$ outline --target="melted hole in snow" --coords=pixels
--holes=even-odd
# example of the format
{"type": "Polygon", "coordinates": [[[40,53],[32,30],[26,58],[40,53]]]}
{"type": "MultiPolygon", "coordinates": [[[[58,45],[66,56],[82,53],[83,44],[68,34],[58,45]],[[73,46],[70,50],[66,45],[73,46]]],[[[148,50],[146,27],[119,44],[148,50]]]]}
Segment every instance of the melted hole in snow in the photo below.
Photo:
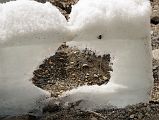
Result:
{"type": "Polygon", "coordinates": [[[108,83],[110,79],[110,71],[112,71],[112,68],[110,63],[111,59],[110,54],[105,54],[102,56],[98,56],[92,51],[88,49],[80,50],[78,48],[74,47],[70,47],[65,44],[62,44],[57,50],[55,54],[44,60],[44,62],[40,65],[38,69],[33,72],[33,76],[32,80],[35,85],[39,87],[52,93],[52,97],[57,97],[67,90],[70,90],[79,86],[86,85],[100,85],[108,83]]]}

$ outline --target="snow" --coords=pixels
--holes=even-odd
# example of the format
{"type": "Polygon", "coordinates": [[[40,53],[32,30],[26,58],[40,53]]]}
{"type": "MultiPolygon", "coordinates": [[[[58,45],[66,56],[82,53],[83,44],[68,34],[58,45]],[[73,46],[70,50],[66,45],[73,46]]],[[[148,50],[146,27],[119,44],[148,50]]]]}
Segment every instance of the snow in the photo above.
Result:
{"type": "Polygon", "coordinates": [[[153,83],[152,72],[152,60],[150,38],[150,19],[151,9],[149,0],[86,0],[80,0],[73,8],[72,13],[71,11],[69,26],[73,33],[76,37],[71,42],[67,43],[72,46],[79,46],[80,49],[87,47],[93,50],[96,50],[98,54],[110,53],[112,58],[113,66],[113,71],[111,74],[111,78],[109,83],[105,85],[97,86],[98,85],[90,86],[87,85],[65,92],[61,98],[65,101],[70,102],[81,100],[84,101],[78,106],[82,109],[95,109],[106,108],[109,106],[124,107],[131,104],[135,104],[141,102],[149,102],[149,97],[150,91],[153,83]],[[101,40],[97,38],[99,35],[103,35],[101,40]]]}
{"type": "Polygon", "coordinates": [[[5,3],[0,5],[0,38],[0,95],[0,114],[24,114],[34,109],[38,109],[39,104],[36,103],[40,100],[50,96],[49,93],[38,88],[33,85],[30,80],[32,77],[33,72],[38,65],[47,57],[53,54],[62,41],[67,41],[69,33],[66,27],[66,21],[57,8],[53,6],[49,3],[43,4],[35,2],[36,1],[18,0],[20,1],[14,1],[5,3]]]}
{"type": "Polygon", "coordinates": [[[149,0],[85,0],[81,0],[74,6],[68,23],[58,10],[48,2],[44,4],[29,0],[18,0],[0,4],[0,57],[0,104],[0,114],[23,114],[34,109],[38,109],[40,100],[50,96],[48,92],[42,90],[36,87],[29,81],[32,77],[32,74],[35,68],[47,57],[54,54],[54,52],[63,41],[73,41],[66,43],[73,46],[76,45],[81,49],[87,47],[93,50],[96,50],[98,54],[110,53],[113,64],[113,71],[111,74],[111,79],[109,83],[105,85],[97,86],[98,85],[90,86],[87,85],[65,92],[61,98],[65,102],[71,102],[82,99],[85,101],[78,106],[84,109],[95,109],[106,108],[109,106],[125,107],[127,105],[142,102],[148,102],[150,89],[151,89],[153,81],[152,76],[152,62],[150,39],[150,16],[151,12],[149,0]],[[102,34],[102,38],[100,41],[97,37],[102,34]]]}

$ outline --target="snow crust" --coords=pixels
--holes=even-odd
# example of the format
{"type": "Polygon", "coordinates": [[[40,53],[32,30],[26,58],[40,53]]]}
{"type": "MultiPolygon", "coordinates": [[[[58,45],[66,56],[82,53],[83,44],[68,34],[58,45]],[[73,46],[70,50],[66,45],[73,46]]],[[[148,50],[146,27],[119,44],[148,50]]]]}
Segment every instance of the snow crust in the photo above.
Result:
{"type": "Polygon", "coordinates": [[[140,102],[147,102],[149,99],[149,93],[153,83],[152,74],[150,35],[150,19],[151,9],[149,0],[81,0],[74,6],[68,23],[56,7],[52,6],[49,2],[44,4],[29,0],[18,0],[5,3],[0,5],[0,64],[0,114],[23,114],[34,109],[38,109],[39,104],[38,101],[46,97],[50,96],[48,92],[42,90],[36,87],[29,81],[35,68],[47,57],[53,54],[52,52],[56,50],[62,41],[73,41],[66,43],[73,46],[77,46],[81,49],[87,47],[93,50],[96,50],[98,54],[102,54],[107,53],[111,54],[113,65],[113,71],[111,75],[111,79],[108,84],[100,86],[95,85],[90,87],[86,85],[66,92],[61,98],[65,102],[72,102],[83,99],[84,100],[79,107],[83,109],[95,109],[106,108],[109,106],[123,107],[130,104],[134,104],[140,102]],[[96,38],[100,35],[102,35],[102,39],[96,38]]]}
{"type": "Polygon", "coordinates": [[[0,49],[0,114],[24,114],[32,110],[39,109],[39,101],[51,95],[47,92],[42,90],[36,87],[29,81],[32,77],[33,72],[38,65],[47,57],[51,55],[55,51],[62,41],[69,39],[68,34],[69,36],[68,30],[66,27],[66,21],[57,8],[53,6],[49,3],[43,4],[35,2],[36,1],[18,0],[20,1],[14,1],[5,3],[0,5],[0,49]]]}
{"type": "Polygon", "coordinates": [[[84,100],[79,107],[83,109],[93,109],[108,108],[108,106],[124,107],[131,104],[135,104],[141,102],[148,102],[149,98],[150,91],[153,83],[152,72],[152,60],[150,38],[150,19],[151,9],[149,0],[86,0],[80,0],[73,8],[70,17],[71,18],[69,24],[72,31],[76,36],[72,41],[67,44],[74,46],[79,46],[80,49],[87,47],[93,50],[96,50],[98,54],[110,53],[112,59],[113,65],[113,70],[109,84],[98,86],[97,85],[91,86],[87,86],[87,85],[74,89],[63,94],[64,101],[72,102],[80,100],[84,100]],[[96,38],[100,35],[102,35],[102,39],[96,38]]]}

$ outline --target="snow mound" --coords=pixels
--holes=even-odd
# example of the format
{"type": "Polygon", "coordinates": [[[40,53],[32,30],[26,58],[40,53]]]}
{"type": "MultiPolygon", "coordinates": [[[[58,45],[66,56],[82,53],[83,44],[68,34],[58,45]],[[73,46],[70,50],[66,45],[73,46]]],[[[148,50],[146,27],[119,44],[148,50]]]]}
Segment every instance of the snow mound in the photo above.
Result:
{"type": "Polygon", "coordinates": [[[0,114],[24,114],[34,109],[34,112],[39,109],[39,105],[38,101],[51,95],[47,92],[42,90],[36,87],[28,80],[32,78],[32,74],[35,68],[48,56],[53,53],[62,41],[66,41],[69,39],[68,34],[68,30],[66,27],[67,22],[56,7],[51,5],[50,3],[42,4],[34,1],[24,0],[20,0],[16,1],[13,1],[2,4],[0,4],[0,37],[0,94],[0,114]]]}
{"type": "Polygon", "coordinates": [[[84,0],[80,0],[77,4],[73,6],[72,11],[70,15],[70,21],[69,23],[71,28],[76,31],[78,30],[80,31],[78,35],[79,36],[85,35],[83,38],[88,37],[97,37],[96,35],[104,34],[104,37],[109,38],[107,39],[114,38],[112,39],[118,38],[116,39],[131,38],[142,38],[148,35],[149,35],[149,24],[149,19],[151,11],[150,8],[150,4],[148,0],[119,0],[121,1],[113,0],[84,0]],[[85,32],[86,34],[87,32],[87,37],[86,35],[85,32]]]}
{"type": "Polygon", "coordinates": [[[66,26],[67,22],[64,17],[55,6],[53,6],[49,3],[48,2],[44,4],[35,2],[35,1],[18,0],[18,1],[15,2],[15,1],[8,2],[0,5],[0,14],[1,12],[0,21],[0,42],[3,42],[8,41],[9,38],[13,39],[12,38],[13,36],[29,34],[29,36],[31,32],[33,34],[37,37],[45,37],[42,35],[48,34],[48,32],[54,34],[51,36],[59,36],[59,34],[64,34],[67,30],[66,26]]]}

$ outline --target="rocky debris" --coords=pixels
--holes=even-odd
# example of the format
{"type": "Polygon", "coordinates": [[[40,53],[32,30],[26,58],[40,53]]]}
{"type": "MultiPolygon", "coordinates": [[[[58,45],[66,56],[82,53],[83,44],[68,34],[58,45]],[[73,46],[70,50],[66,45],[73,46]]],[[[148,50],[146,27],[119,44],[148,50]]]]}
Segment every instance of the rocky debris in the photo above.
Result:
{"type": "Polygon", "coordinates": [[[86,111],[80,110],[75,107],[79,103],[72,103],[66,107],[63,107],[59,105],[61,104],[52,105],[54,104],[49,104],[49,105],[45,107],[45,110],[42,116],[37,117],[33,116],[26,115],[22,116],[11,117],[7,117],[0,120],[158,120],[159,118],[159,104],[149,103],[140,103],[135,105],[131,105],[124,108],[115,108],[105,109],[94,111],[86,111]]]}
{"type": "Polygon", "coordinates": [[[159,104],[145,103],[141,103],[139,104],[127,106],[126,108],[112,108],[103,110],[93,111],[85,111],[79,110],[74,107],[71,107],[63,108],[62,111],[52,112],[46,113],[42,116],[40,120],[76,120],[158,120],[159,118],[159,104]]]}
{"type": "Polygon", "coordinates": [[[159,66],[155,67],[153,69],[154,85],[154,86],[151,93],[151,98],[150,102],[153,103],[159,103],[159,66]]]}
{"type": "Polygon", "coordinates": [[[0,120],[37,120],[37,117],[36,116],[28,115],[22,115],[20,116],[9,116],[2,119],[0,117],[0,120]]]}
{"type": "Polygon", "coordinates": [[[69,14],[71,13],[72,5],[76,4],[78,1],[79,0],[35,0],[42,3],[45,3],[47,1],[51,3],[56,6],[65,17],[68,21],[69,18],[69,14]]]}
{"type": "MultiPolygon", "coordinates": [[[[154,29],[153,33],[152,33],[151,41],[152,41],[152,48],[153,48],[153,50],[159,49],[159,32],[156,29],[157,27],[155,26],[152,27],[152,29],[154,29]]],[[[158,28],[159,28],[159,27],[158,28]]]]}
{"type": "Polygon", "coordinates": [[[107,110],[105,110],[97,111],[101,114],[107,118],[105,119],[112,120],[155,120],[159,119],[159,105],[157,104],[140,103],[136,105],[127,106],[126,108],[113,109],[107,110]],[[158,119],[153,119],[153,118],[157,118],[158,119]]]}
{"type": "Polygon", "coordinates": [[[151,24],[152,32],[151,32],[152,46],[153,49],[159,49],[159,24],[157,24],[156,18],[158,18],[159,16],[159,1],[158,0],[154,0],[151,2],[152,6],[152,11],[151,22],[153,22],[154,23],[155,21],[155,24],[151,24]]]}
{"type": "Polygon", "coordinates": [[[41,3],[46,3],[47,0],[34,0],[41,3]]]}
{"type": "Polygon", "coordinates": [[[70,90],[79,86],[86,85],[84,84],[91,85],[100,85],[105,84],[109,81],[110,77],[110,71],[112,71],[112,69],[110,65],[110,59],[111,59],[109,54],[106,54],[102,56],[96,56],[95,52],[92,51],[88,49],[87,48],[81,51],[77,48],[67,46],[64,42],[64,44],[60,46],[54,55],[44,60],[43,64],[40,65],[38,69],[34,71],[32,80],[35,85],[41,88],[51,92],[53,97],[57,97],[67,90],[70,90]]]}
{"type": "Polygon", "coordinates": [[[151,18],[151,23],[156,25],[159,24],[159,17],[158,16],[154,16],[156,17],[151,18]]]}

